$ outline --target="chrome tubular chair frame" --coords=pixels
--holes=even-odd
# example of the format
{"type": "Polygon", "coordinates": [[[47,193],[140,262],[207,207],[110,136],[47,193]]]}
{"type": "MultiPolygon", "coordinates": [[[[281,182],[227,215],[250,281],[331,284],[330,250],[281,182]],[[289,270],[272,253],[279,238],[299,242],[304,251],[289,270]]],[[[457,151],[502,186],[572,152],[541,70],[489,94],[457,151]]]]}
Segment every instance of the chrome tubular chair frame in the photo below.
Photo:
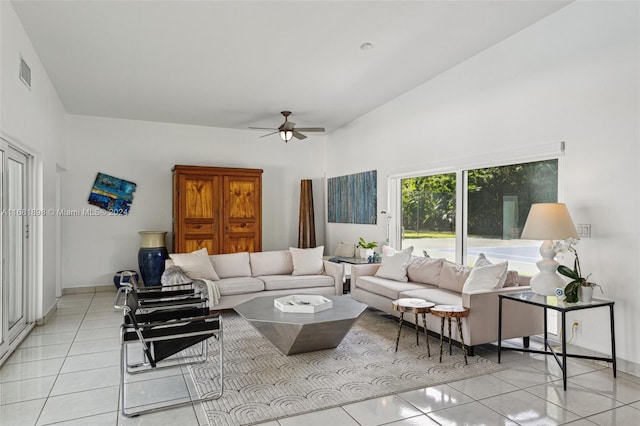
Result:
{"type": "Polygon", "coordinates": [[[150,313],[140,313],[135,289],[130,288],[123,291],[126,303],[116,306],[124,310],[125,314],[120,333],[121,342],[120,365],[120,410],[123,416],[131,417],[167,409],[220,398],[224,388],[223,352],[223,333],[222,318],[220,313],[208,314],[208,308],[184,307],[169,310],[157,309],[150,313]],[[168,367],[179,367],[184,375],[182,367],[194,363],[207,361],[207,341],[212,337],[218,341],[218,358],[217,367],[220,384],[219,391],[199,397],[187,396],[173,403],[135,411],[126,406],[127,398],[127,387],[125,383],[125,376],[168,367]],[[128,365],[128,348],[129,344],[138,344],[142,346],[145,362],[128,365]],[[201,352],[194,355],[182,352],[198,344],[202,344],[201,352]]]}

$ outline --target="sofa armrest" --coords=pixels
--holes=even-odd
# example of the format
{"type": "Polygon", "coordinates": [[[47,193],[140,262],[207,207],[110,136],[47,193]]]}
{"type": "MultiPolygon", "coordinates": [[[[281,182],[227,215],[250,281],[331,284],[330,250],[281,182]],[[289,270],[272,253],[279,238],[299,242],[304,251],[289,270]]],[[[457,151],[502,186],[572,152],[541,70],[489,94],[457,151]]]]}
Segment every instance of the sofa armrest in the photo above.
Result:
{"type": "Polygon", "coordinates": [[[325,274],[332,276],[334,280],[335,292],[336,295],[343,295],[344,267],[342,264],[332,262],[327,260],[323,260],[325,274]]]}
{"type": "MultiPolygon", "coordinates": [[[[469,308],[470,312],[469,324],[471,340],[475,341],[490,342],[497,340],[498,326],[499,294],[503,294],[517,292],[530,291],[530,286],[518,286],[491,290],[482,290],[469,293],[462,293],[462,302],[464,307],[469,308]]],[[[543,333],[544,327],[542,310],[534,306],[507,302],[503,304],[503,339],[518,337],[524,337],[543,333]]]]}
{"type": "Polygon", "coordinates": [[[351,276],[350,280],[351,284],[351,289],[355,284],[358,277],[363,276],[374,276],[381,264],[355,264],[351,266],[351,276]]]}

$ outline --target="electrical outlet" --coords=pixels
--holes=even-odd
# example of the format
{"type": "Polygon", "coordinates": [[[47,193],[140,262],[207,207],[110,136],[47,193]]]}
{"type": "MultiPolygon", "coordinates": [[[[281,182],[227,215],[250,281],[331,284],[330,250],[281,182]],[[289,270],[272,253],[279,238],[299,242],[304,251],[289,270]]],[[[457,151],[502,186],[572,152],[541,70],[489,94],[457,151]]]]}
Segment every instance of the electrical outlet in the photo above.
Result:
{"type": "Polygon", "coordinates": [[[586,237],[590,237],[591,235],[591,225],[589,224],[577,224],[577,226],[576,226],[579,237],[585,238],[586,237]]]}

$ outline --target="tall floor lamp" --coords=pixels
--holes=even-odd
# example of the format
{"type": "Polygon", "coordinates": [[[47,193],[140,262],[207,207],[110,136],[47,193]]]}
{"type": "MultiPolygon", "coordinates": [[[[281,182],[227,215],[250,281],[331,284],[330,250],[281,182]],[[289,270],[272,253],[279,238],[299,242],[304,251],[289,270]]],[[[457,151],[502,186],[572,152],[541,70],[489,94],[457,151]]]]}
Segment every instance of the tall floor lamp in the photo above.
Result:
{"type": "Polygon", "coordinates": [[[537,240],[544,240],[540,248],[541,260],[536,263],[540,272],[532,277],[530,283],[533,291],[542,295],[554,295],[556,288],[565,286],[565,282],[557,272],[558,262],[554,260],[556,253],[553,247],[555,240],[563,240],[569,238],[579,239],[577,231],[565,204],[561,203],[538,203],[531,206],[521,237],[522,239],[537,240]]]}

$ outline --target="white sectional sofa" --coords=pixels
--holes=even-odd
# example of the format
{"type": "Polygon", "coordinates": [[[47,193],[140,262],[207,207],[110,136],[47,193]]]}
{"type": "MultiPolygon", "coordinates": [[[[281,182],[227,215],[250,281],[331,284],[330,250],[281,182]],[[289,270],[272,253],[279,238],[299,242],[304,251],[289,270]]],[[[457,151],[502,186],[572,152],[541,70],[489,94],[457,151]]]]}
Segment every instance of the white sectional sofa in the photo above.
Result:
{"type": "Polygon", "coordinates": [[[185,254],[171,255],[173,259],[168,259],[165,266],[180,266],[193,279],[202,278],[211,279],[218,287],[220,294],[219,303],[210,308],[215,310],[229,309],[245,301],[261,295],[273,295],[298,293],[303,294],[338,295],[343,294],[343,281],[344,271],[342,265],[322,260],[322,248],[318,248],[319,255],[315,269],[294,268],[294,261],[291,250],[286,250],[259,252],[250,253],[246,252],[227,254],[212,255],[208,257],[215,275],[210,277],[210,271],[198,273],[188,267],[181,256],[190,256],[185,254]]]}
{"type": "MultiPolygon", "coordinates": [[[[406,281],[375,276],[381,265],[377,264],[365,265],[353,265],[351,269],[351,298],[398,317],[400,313],[392,310],[392,301],[401,298],[421,298],[436,304],[453,305],[462,305],[470,310],[469,316],[462,319],[462,332],[469,354],[473,355],[474,346],[497,341],[498,335],[498,294],[502,293],[526,291],[530,290],[528,277],[518,277],[515,271],[509,272],[502,287],[490,289],[477,289],[470,291],[462,291],[473,268],[465,268],[442,259],[418,258],[414,257],[409,260],[406,270],[406,281]]],[[[532,306],[507,302],[503,304],[503,339],[523,337],[526,346],[529,336],[543,333],[543,318],[539,310],[532,306]]],[[[440,334],[440,318],[427,314],[427,329],[440,334]]],[[[460,341],[456,327],[452,327],[453,340],[460,341]]],[[[405,320],[414,323],[414,315],[404,315],[405,320]]]]}

